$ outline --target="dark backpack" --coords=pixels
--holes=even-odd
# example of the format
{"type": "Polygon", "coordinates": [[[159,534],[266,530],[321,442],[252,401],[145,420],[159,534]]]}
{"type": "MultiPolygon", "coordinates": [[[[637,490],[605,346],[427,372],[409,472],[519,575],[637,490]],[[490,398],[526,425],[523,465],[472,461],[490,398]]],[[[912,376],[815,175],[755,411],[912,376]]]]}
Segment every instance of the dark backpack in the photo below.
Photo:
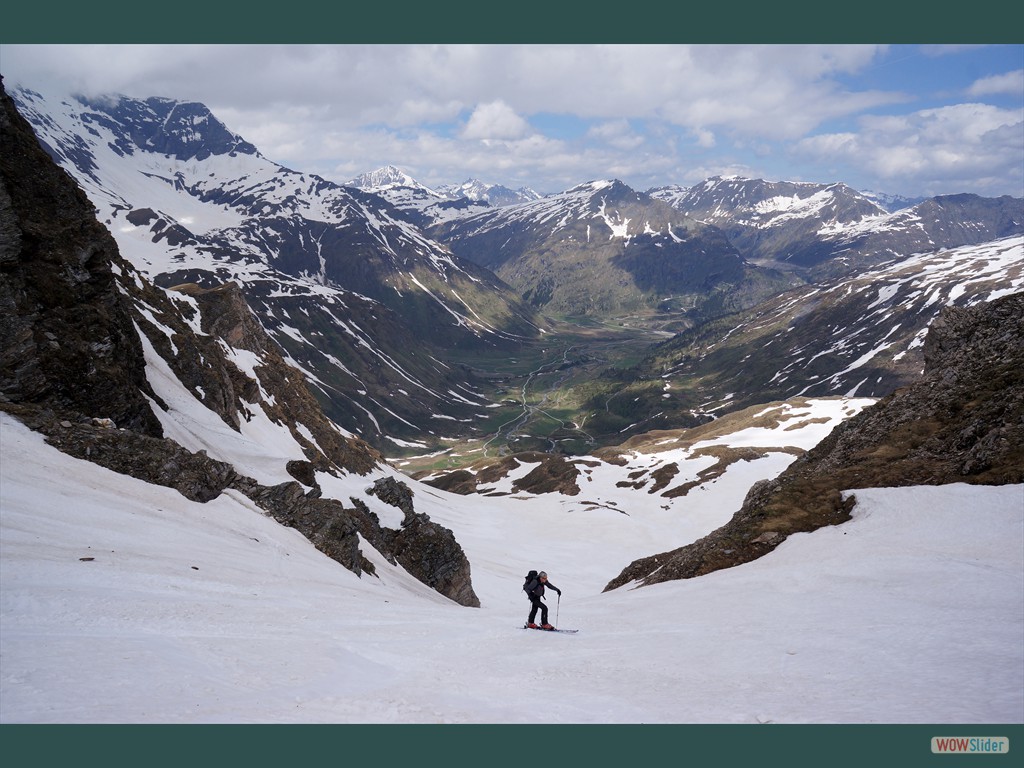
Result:
{"type": "Polygon", "coordinates": [[[524,592],[529,593],[530,589],[530,585],[538,579],[538,571],[534,570],[530,570],[525,579],[523,587],[524,592]]]}

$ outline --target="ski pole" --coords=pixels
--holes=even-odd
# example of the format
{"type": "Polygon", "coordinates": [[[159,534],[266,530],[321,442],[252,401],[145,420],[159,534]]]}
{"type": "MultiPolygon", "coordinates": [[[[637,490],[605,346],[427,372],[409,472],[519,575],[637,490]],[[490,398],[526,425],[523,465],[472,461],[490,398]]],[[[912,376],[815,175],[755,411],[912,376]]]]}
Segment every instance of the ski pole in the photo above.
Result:
{"type": "Polygon", "coordinates": [[[560,599],[561,593],[558,593],[558,598],[556,602],[556,620],[555,625],[558,626],[559,618],[558,620],[560,605],[560,599]]]}

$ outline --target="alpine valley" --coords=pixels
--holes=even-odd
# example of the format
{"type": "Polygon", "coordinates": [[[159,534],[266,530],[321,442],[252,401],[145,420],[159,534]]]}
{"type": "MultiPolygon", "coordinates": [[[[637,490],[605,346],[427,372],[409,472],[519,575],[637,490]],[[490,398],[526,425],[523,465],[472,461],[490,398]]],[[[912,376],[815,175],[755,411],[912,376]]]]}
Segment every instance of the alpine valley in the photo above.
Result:
{"type": "Polygon", "coordinates": [[[616,179],[592,179],[550,196],[473,179],[430,189],[396,167],[371,170],[343,184],[276,164],[199,103],[161,98],[83,98],[0,88],[0,288],[3,550],[3,722],[286,722],[529,722],[538,685],[589,685],[552,709],[552,722],[908,722],[915,702],[928,702],[922,722],[1018,722],[1024,711],[1019,635],[1024,466],[1024,199],[959,195],[901,201],[832,184],[730,178],[640,191],[616,179]],[[513,631],[528,609],[518,589],[523,573],[544,566],[567,595],[580,595],[575,636],[513,631]],[[898,622],[849,620],[802,570],[834,574],[828,552],[862,577],[854,608],[884,596],[898,622]],[[935,581],[987,599],[936,602],[950,633],[937,632],[918,594],[958,553],[965,530],[985,533],[963,555],[972,565],[935,581]],[[710,677],[717,661],[745,672],[702,689],[717,694],[684,706],[673,677],[681,643],[710,677]],[[500,669],[486,649],[516,643],[516,654],[561,639],[559,658],[523,686],[521,662],[500,669]],[[794,695],[785,667],[806,661],[814,674],[843,662],[842,695],[794,695]],[[253,617],[215,634],[194,622],[235,591],[253,617]],[[967,626],[983,635],[962,669],[922,676],[921,665],[953,657],[967,626]],[[137,656],[154,686],[97,686],[91,670],[135,668],[137,656]],[[880,643],[912,670],[887,688],[872,674],[880,643]],[[792,633],[768,604],[787,595],[816,612],[792,633]],[[895,490],[930,499],[937,517],[891,514],[895,490]],[[70,674],[82,699],[76,705],[54,694],[70,674]],[[137,613],[105,595],[131,584],[137,613]],[[408,677],[435,692],[428,703],[402,689],[408,677]],[[288,677],[307,653],[318,681],[288,677]],[[812,663],[812,634],[837,654],[812,663]],[[637,652],[608,665],[607,649],[629,643],[637,652]],[[208,681],[186,671],[200,646],[208,681]],[[871,533],[850,551],[838,539],[848,531],[871,533]],[[708,622],[700,639],[679,629],[690,620],[708,622]],[[484,704],[483,681],[508,699],[484,704]],[[467,641],[451,641],[453,620],[467,627],[467,641]],[[183,703],[197,685],[209,694],[201,704],[183,703]],[[909,632],[925,648],[899,646],[909,632]],[[605,631],[609,646],[585,645],[605,631]]]}

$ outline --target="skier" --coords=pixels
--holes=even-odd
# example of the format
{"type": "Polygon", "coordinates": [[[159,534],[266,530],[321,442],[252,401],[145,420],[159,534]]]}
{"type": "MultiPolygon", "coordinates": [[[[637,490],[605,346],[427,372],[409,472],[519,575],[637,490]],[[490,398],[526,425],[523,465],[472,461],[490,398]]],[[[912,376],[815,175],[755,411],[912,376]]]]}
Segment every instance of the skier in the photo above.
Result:
{"type": "Polygon", "coordinates": [[[546,572],[542,571],[525,588],[532,605],[528,618],[527,627],[536,629],[553,630],[553,626],[548,623],[548,607],[542,602],[545,591],[545,587],[549,587],[561,596],[561,590],[548,581],[546,572]],[[539,626],[533,622],[539,609],[540,611],[541,624],[539,626]]]}

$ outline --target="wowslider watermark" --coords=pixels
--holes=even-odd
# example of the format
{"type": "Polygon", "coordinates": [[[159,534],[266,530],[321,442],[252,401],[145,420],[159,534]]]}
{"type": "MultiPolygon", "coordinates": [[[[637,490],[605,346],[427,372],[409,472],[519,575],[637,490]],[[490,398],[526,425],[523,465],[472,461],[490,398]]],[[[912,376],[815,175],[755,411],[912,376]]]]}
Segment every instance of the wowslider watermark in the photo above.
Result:
{"type": "Polygon", "coordinates": [[[1009,737],[932,737],[931,742],[931,752],[939,754],[1004,754],[1009,752],[1009,737]]]}

